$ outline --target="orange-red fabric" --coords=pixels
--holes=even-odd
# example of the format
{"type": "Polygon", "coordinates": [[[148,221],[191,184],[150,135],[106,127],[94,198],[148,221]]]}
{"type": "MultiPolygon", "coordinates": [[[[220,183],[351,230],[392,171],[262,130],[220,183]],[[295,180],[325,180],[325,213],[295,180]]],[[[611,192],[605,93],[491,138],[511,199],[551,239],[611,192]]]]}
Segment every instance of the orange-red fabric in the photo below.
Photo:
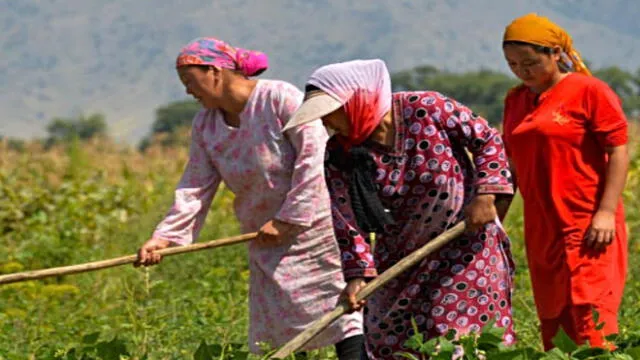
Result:
{"type": "Polygon", "coordinates": [[[509,93],[505,101],[504,138],[507,153],[514,162],[518,187],[524,200],[525,243],[537,310],[540,319],[553,319],[560,316],[564,308],[570,305],[591,305],[617,314],[623,292],[627,265],[627,238],[623,203],[621,198],[616,214],[616,232],[614,241],[602,252],[586,247],[584,239],[604,190],[607,162],[605,148],[627,144],[627,122],[619,99],[606,83],[596,78],[578,73],[571,73],[550,89],[538,96],[522,85],[509,93]]]}
{"type": "Polygon", "coordinates": [[[613,350],[613,344],[608,343],[606,336],[618,333],[617,318],[617,314],[609,310],[593,308],[587,305],[566,306],[558,318],[550,319],[541,319],[541,333],[544,348],[546,352],[554,347],[552,340],[555,336],[561,327],[573,341],[580,345],[588,341],[591,346],[600,347],[607,347],[613,350]],[[592,310],[598,311],[598,323],[603,323],[602,328],[598,330],[594,320],[592,310]]]}
{"type": "Polygon", "coordinates": [[[356,89],[350,99],[345,103],[344,107],[346,115],[349,121],[350,129],[348,137],[338,136],[338,140],[340,141],[344,148],[348,150],[352,146],[358,145],[367,139],[373,132],[380,123],[382,119],[378,115],[379,112],[380,94],[375,92],[364,89],[356,89]]]}

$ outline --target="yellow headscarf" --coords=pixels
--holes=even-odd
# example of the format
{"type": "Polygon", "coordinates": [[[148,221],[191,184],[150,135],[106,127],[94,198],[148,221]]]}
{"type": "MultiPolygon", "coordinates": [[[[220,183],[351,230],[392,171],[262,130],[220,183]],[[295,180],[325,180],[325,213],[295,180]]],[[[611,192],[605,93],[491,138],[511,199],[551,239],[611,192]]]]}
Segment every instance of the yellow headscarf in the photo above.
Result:
{"type": "Polygon", "coordinates": [[[570,63],[568,64],[576,71],[588,75],[592,74],[582,60],[578,51],[573,48],[573,42],[571,36],[562,28],[545,17],[540,16],[534,13],[531,13],[516,19],[506,27],[503,37],[503,41],[518,41],[551,48],[555,46],[560,46],[568,59],[570,63]]]}

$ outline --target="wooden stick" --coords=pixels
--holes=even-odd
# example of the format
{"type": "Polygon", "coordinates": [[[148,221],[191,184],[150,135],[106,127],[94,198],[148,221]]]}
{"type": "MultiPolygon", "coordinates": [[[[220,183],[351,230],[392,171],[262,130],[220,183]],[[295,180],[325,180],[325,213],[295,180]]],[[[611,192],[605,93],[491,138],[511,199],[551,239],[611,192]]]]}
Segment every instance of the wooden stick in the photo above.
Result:
{"type": "MultiPolygon", "coordinates": [[[[111,259],[53,268],[15,273],[0,276],[0,285],[49,277],[93,271],[117,266],[127,264],[134,263],[138,258],[136,254],[111,259]]],[[[203,243],[199,243],[182,246],[171,247],[156,251],[156,253],[166,256],[181,254],[246,242],[255,238],[258,233],[249,233],[242,235],[215,240],[203,243]]]]}
{"type": "MultiPolygon", "coordinates": [[[[395,277],[420,261],[427,256],[440,248],[453,239],[461,235],[465,229],[465,223],[460,221],[457,225],[443,233],[420,248],[410,254],[388,269],[360,290],[356,296],[358,301],[368,298],[372,294],[378,289],[395,277]]],[[[341,301],[336,308],[315,321],[311,326],[291,340],[272,355],[271,359],[284,359],[302,347],[318,334],[351,308],[346,301],[341,301]]]]}

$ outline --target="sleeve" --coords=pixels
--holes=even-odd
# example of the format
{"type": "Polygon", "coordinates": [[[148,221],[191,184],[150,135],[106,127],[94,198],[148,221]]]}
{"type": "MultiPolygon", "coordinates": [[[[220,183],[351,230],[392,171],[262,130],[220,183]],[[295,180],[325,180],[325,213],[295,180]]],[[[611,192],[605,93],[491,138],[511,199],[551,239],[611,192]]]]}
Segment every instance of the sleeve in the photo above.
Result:
{"type": "Polygon", "coordinates": [[[464,147],[472,154],[475,167],[475,185],[477,194],[500,194],[513,195],[514,191],[510,169],[503,142],[498,130],[493,127],[483,118],[475,114],[467,107],[454,100],[439,95],[435,106],[440,108],[435,110],[441,113],[441,124],[453,144],[457,143],[464,147]]]}
{"type": "Polygon", "coordinates": [[[373,278],[377,276],[377,271],[375,267],[374,259],[371,251],[371,247],[364,232],[357,226],[355,216],[351,207],[350,197],[348,191],[349,185],[344,173],[331,165],[327,165],[325,168],[331,203],[332,216],[335,234],[340,250],[344,276],[347,281],[351,279],[359,277],[366,278],[373,278]]]}
{"type": "Polygon", "coordinates": [[[153,234],[154,238],[165,239],[180,245],[188,245],[196,240],[201,229],[214,196],[222,179],[211,162],[205,150],[201,134],[206,112],[202,111],[196,116],[192,129],[189,158],[184,172],[174,192],[174,203],[164,218],[157,226],[153,234]]]}
{"type": "Polygon", "coordinates": [[[615,93],[605,82],[598,81],[588,88],[588,94],[586,97],[586,107],[590,122],[589,125],[591,130],[595,133],[599,143],[604,147],[617,147],[628,143],[628,123],[622,107],[622,103],[620,99],[615,93]]]}
{"type": "MultiPolygon", "coordinates": [[[[288,130],[285,135],[295,150],[295,157],[290,188],[280,209],[276,215],[276,219],[289,223],[306,227],[310,227],[315,219],[329,214],[318,213],[319,206],[322,201],[327,201],[323,165],[327,133],[321,121],[319,120],[288,130]]],[[[283,126],[298,108],[303,100],[303,92],[292,86],[282,88],[279,94],[280,99],[277,103],[277,111],[283,126]]]]}

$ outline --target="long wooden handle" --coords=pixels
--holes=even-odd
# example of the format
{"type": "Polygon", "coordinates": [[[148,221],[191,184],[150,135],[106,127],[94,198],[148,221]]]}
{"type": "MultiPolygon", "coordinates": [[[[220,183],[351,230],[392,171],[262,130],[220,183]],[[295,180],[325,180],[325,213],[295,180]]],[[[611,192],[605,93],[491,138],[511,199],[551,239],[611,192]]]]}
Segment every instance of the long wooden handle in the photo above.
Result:
{"type": "MultiPolygon", "coordinates": [[[[111,259],[53,268],[15,273],[0,276],[0,285],[49,277],[93,271],[133,263],[138,259],[136,254],[111,259]]],[[[215,240],[203,243],[199,243],[182,246],[171,247],[156,251],[163,256],[168,256],[198,251],[200,250],[236,244],[248,241],[254,239],[258,233],[249,233],[242,235],[215,240]]]]}
{"type": "MultiPolygon", "coordinates": [[[[440,248],[453,239],[461,235],[465,229],[465,223],[461,222],[410,254],[388,269],[360,290],[356,296],[358,301],[368,298],[372,294],[378,289],[395,277],[420,261],[427,256],[440,248]]],[[[291,340],[272,355],[271,359],[284,359],[299,349],[306,344],[318,334],[346,312],[350,307],[344,300],[338,304],[336,308],[315,321],[311,326],[291,340]]]]}

